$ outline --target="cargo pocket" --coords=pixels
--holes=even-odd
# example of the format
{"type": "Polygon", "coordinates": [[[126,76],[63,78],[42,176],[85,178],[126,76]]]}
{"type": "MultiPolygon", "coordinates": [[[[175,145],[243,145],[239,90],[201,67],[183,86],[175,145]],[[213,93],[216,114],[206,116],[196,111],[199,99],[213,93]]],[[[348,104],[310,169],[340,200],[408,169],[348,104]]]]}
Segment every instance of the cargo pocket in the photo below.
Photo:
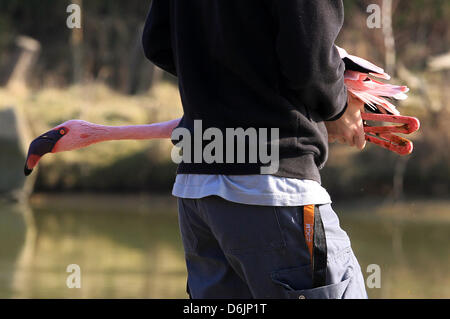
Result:
{"type": "Polygon", "coordinates": [[[348,287],[352,277],[350,277],[338,283],[320,287],[310,289],[295,291],[288,291],[287,294],[289,299],[342,299],[343,296],[348,287]]]}
{"type": "Polygon", "coordinates": [[[309,264],[304,266],[296,268],[292,268],[280,270],[271,273],[271,278],[274,283],[282,288],[286,295],[289,292],[295,291],[299,289],[305,289],[312,288],[312,274],[311,267],[309,264]]]}
{"type": "Polygon", "coordinates": [[[282,287],[284,298],[291,299],[341,299],[347,289],[352,278],[352,274],[348,273],[347,277],[340,282],[315,288],[312,288],[312,277],[310,264],[306,266],[278,271],[272,273],[271,278],[274,283],[282,287]]]}

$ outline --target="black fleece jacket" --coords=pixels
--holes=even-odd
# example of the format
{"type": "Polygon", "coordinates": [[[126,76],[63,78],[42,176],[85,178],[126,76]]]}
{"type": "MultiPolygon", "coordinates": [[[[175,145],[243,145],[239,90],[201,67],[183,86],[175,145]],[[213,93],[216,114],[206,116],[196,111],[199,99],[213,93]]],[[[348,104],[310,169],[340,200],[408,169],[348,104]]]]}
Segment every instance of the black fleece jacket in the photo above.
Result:
{"type": "MultiPolygon", "coordinates": [[[[323,122],[339,118],[347,104],[347,91],[343,81],[344,65],[334,44],[343,23],[344,14],[342,0],[153,0],[143,33],[143,45],[145,54],[153,63],[177,77],[184,111],[184,116],[179,126],[193,131],[194,120],[203,120],[203,130],[209,127],[226,128],[279,128],[279,169],[274,175],[320,181],[319,169],[323,167],[328,155],[327,131],[323,122]]],[[[179,164],[178,173],[239,174],[258,174],[261,163],[224,164],[184,163],[179,164]]]]}

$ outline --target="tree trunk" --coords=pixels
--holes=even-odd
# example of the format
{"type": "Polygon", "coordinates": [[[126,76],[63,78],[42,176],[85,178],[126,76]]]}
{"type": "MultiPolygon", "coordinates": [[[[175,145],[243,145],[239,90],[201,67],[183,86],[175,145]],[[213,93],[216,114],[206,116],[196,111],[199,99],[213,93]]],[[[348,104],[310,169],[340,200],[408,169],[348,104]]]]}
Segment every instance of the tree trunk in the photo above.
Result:
{"type": "Polygon", "coordinates": [[[402,200],[404,192],[404,178],[409,157],[401,157],[397,158],[394,170],[393,185],[393,201],[396,202],[402,200]]]}
{"type": "MultiPolygon", "coordinates": [[[[147,91],[155,85],[161,80],[163,75],[163,71],[152,63],[149,62],[145,57],[143,53],[141,41],[142,36],[142,32],[137,32],[133,47],[129,56],[129,61],[128,65],[129,69],[127,80],[126,89],[126,93],[132,95],[147,91]]],[[[139,29],[142,30],[143,26],[139,29]]]]}
{"type": "Polygon", "coordinates": [[[11,90],[20,91],[26,90],[27,86],[28,78],[30,74],[31,70],[35,64],[39,54],[41,46],[39,42],[31,38],[24,36],[19,36],[16,40],[16,51],[13,55],[10,65],[11,66],[7,76],[7,88],[11,90]]]}
{"type": "MultiPolygon", "coordinates": [[[[70,44],[72,48],[72,74],[73,78],[72,79],[74,83],[80,83],[83,79],[83,22],[80,28],[73,28],[71,34],[70,44]]],[[[73,0],[72,3],[78,5],[81,9],[82,13],[82,0],[73,0]]]]}
{"type": "Polygon", "coordinates": [[[385,48],[385,64],[386,72],[394,76],[396,71],[396,62],[395,41],[392,24],[393,8],[392,0],[383,0],[382,5],[382,13],[383,29],[382,27],[383,32],[385,48]]]}

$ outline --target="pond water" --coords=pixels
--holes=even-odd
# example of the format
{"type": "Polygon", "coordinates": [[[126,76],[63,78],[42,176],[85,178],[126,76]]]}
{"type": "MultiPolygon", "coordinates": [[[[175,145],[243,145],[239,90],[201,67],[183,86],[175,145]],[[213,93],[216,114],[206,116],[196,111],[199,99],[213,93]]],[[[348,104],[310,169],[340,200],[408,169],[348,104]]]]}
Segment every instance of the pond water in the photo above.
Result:
{"type": "MultiPolygon", "coordinates": [[[[169,196],[75,195],[35,195],[29,204],[0,204],[0,298],[185,298],[186,274],[182,246],[179,234],[175,199],[169,196]],[[66,282],[68,277],[67,266],[72,264],[79,265],[81,270],[81,289],[68,289],[66,282]]],[[[369,264],[378,264],[381,271],[381,287],[368,289],[370,298],[450,298],[450,202],[441,201],[391,205],[376,203],[337,203],[334,208],[340,216],[342,227],[347,231],[366,278],[372,274],[366,270],[369,264]]]]}

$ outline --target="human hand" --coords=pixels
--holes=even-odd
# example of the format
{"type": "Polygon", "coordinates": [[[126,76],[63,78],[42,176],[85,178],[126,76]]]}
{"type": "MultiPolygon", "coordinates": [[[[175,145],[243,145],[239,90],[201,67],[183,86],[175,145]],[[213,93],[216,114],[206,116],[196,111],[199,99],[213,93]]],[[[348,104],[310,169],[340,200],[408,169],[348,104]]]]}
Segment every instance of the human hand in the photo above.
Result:
{"type": "Polygon", "coordinates": [[[348,92],[348,105],[345,112],[338,120],[325,122],[327,129],[329,142],[331,143],[336,141],[343,144],[347,144],[350,146],[354,146],[361,150],[365,147],[366,143],[363,122],[361,116],[361,112],[364,112],[364,103],[355,97],[352,93],[348,92]]]}

